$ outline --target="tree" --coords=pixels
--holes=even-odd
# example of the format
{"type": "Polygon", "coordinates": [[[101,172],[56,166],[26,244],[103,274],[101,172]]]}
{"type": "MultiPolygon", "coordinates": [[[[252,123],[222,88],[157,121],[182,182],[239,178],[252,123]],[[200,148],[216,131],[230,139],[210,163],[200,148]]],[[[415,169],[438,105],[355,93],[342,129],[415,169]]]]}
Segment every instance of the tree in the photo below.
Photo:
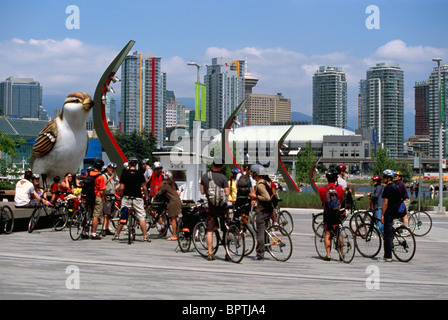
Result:
{"type": "Polygon", "coordinates": [[[372,155],[372,160],[374,160],[375,161],[373,165],[373,175],[379,175],[381,176],[383,171],[387,169],[391,169],[392,171],[396,167],[396,163],[394,159],[387,157],[386,149],[379,147],[376,153],[376,158],[373,152],[372,155]]]}
{"type": "Polygon", "coordinates": [[[150,159],[151,163],[152,163],[158,159],[152,155],[155,148],[155,139],[151,133],[146,133],[140,134],[135,131],[128,135],[124,134],[117,134],[114,136],[117,143],[127,158],[134,157],[140,160],[147,158],[150,159]]]}
{"type": "Polygon", "coordinates": [[[298,184],[307,183],[309,182],[309,172],[311,168],[314,164],[316,156],[314,152],[311,147],[311,142],[307,142],[305,149],[298,153],[297,157],[296,170],[296,174],[295,179],[298,184]]]}

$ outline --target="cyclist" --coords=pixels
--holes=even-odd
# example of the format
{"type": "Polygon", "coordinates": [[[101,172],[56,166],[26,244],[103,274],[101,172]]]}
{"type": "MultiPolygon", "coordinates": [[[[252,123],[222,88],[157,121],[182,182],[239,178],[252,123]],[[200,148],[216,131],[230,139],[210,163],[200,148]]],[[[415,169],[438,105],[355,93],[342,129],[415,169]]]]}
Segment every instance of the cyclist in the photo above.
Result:
{"type": "Polygon", "coordinates": [[[103,175],[105,179],[106,187],[105,192],[106,200],[103,204],[103,211],[104,221],[102,225],[102,236],[104,237],[107,235],[114,235],[109,229],[110,223],[110,218],[113,213],[115,209],[115,194],[119,187],[119,180],[115,171],[117,165],[112,162],[108,164],[106,171],[103,175]]]}
{"type": "Polygon", "coordinates": [[[372,202],[373,204],[374,213],[374,217],[378,219],[376,222],[381,232],[384,232],[384,228],[383,225],[380,220],[381,216],[383,201],[382,195],[383,191],[383,187],[381,184],[381,178],[378,174],[372,177],[372,178],[374,189],[374,191],[367,194],[367,195],[372,202]]]}
{"type": "MultiPolygon", "coordinates": [[[[410,203],[408,192],[407,192],[405,184],[402,179],[402,174],[399,170],[396,173],[395,183],[398,187],[400,191],[402,200],[405,204],[406,208],[406,212],[408,212],[410,203]]],[[[408,219],[407,214],[405,214],[402,219],[403,222],[406,227],[408,227],[408,219]]]]}
{"type": "Polygon", "coordinates": [[[353,201],[351,191],[352,190],[348,187],[347,182],[345,179],[345,175],[347,172],[347,168],[344,164],[340,164],[337,168],[337,185],[342,187],[344,193],[344,197],[345,201],[341,203],[343,208],[345,208],[346,207],[344,202],[352,203],[353,201]]]}
{"type": "MultiPolygon", "coordinates": [[[[212,204],[208,198],[209,180],[208,174],[206,172],[201,178],[200,190],[202,194],[207,196],[208,202],[206,225],[207,232],[206,237],[208,252],[208,260],[211,261],[215,260],[213,252],[213,232],[218,229],[218,219],[223,219],[227,211],[226,205],[222,206],[216,206],[212,204]]],[[[230,192],[227,177],[221,173],[223,166],[223,160],[217,157],[215,157],[212,164],[212,169],[211,174],[213,181],[215,185],[225,190],[225,194],[228,198],[230,192]]]]}
{"type": "MultiPolygon", "coordinates": [[[[120,179],[120,187],[121,209],[133,206],[142,231],[143,232],[144,242],[151,242],[146,227],[146,221],[145,223],[146,213],[144,207],[145,200],[149,197],[148,196],[145,179],[142,171],[137,169],[138,160],[133,157],[128,160],[129,169],[122,172],[120,179]],[[133,197],[136,199],[129,199],[129,197],[133,197]],[[141,194],[143,189],[143,195],[141,194]]],[[[119,236],[124,224],[121,221],[117,228],[116,234],[112,240],[117,241],[119,240],[119,236]]]]}
{"type": "Polygon", "coordinates": [[[47,197],[46,193],[43,189],[39,187],[39,182],[40,178],[39,174],[33,174],[32,177],[32,182],[34,186],[35,193],[38,195],[42,202],[46,205],[51,205],[51,204],[48,200],[47,202],[47,197]]]}
{"type": "Polygon", "coordinates": [[[16,183],[15,189],[15,193],[14,202],[16,208],[21,208],[35,207],[40,200],[40,198],[35,191],[33,183],[31,182],[32,178],[32,171],[28,170],[25,173],[24,178],[20,180],[16,183]]]}
{"type": "Polygon", "coordinates": [[[263,171],[264,167],[258,164],[254,164],[250,170],[253,178],[256,182],[255,190],[249,194],[250,198],[257,201],[256,212],[256,223],[257,229],[256,231],[257,237],[256,256],[250,258],[259,261],[264,261],[265,245],[265,235],[266,221],[271,218],[273,214],[273,210],[272,199],[273,195],[270,186],[263,177],[263,171]]]}
{"type": "Polygon", "coordinates": [[[172,173],[169,171],[164,171],[164,179],[157,193],[155,199],[160,202],[162,199],[166,199],[167,205],[167,210],[168,218],[170,218],[173,230],[173,236],[166,239],[168,241],[177,241],[177,218],[181,211],[181,207],[182,203],[180,198],[177,185],[172,178],[172,173]]]}
{"type": "Polygon", "coordinates": [[[384,225],[384,256],[378,259],[378,261],[383,262],[392,262],[392,248],[393,226],[393,221],[394,217],[398,215],[398,209],[401,202],[401,195],[400,191],[398,187],[394,182],[394,180],[396,173],[390,169],[386,169],[383,173],[383,181],[386,185],[384,188],[382,197],[383,201],[381,221],[384,225]]]}
{"type": "Polygon", "coordinates": [[[96,230],[99,222],[99,218],[103,218],[103,202],[107,200],[104,192],[106,188],[105,180],[103,175],[102,177],[101,171],[104,165],[104,161],[100,159],[96,159],[94,163],[94,169],[89,172],[89,175],[94,177],[99,176],[95,180],[95,200],[91,208],[92,212],[92,231],[91,240],[98,240],[102,237],[96,234],[96,230]]]}
{"type": "Polygon", "coordinates": [[[328,182],[326,186],[322,186],[319,190],[320,198],[323,204],[324,210],[323,220],[324,226],[324,241],[326,252],[326,256],[325,261],[331,261],[331,232],[340,225],[341,211],[336,209],[337,212],[330,212],[330,210],[326,209],[327,192],[331,189],[337,192],[339,206],[343,202],[344,198],[344,194],[343,189],[340,185],[335,185],[338,178],[338,173],[335,169],[331,169],[326,172],[326,177],[328,182]]]}
{"type": "Polygon", "coordinates": [[[155,162],[154,165],[154,169],[149,182],[149,190],[151,199],[156,195],[162,183],[163,179],[162,170],[163,172],[163,166],[161,162],[155,162]]]}
{"type": "Polygon", "coordinates": [[[144,171],[144,175],[147,185],[147,189],[149,189],[149,183],[152,176],[153,171],[151,168],[150,164],[150,160],[147,158],[142,160],[142,167],[144,171]]]}
{"type": "MultiPolygon", "coordinates": [[[[238,208],[250,202],[249,194],[254,192],[254,188],[256,184],[255,180],[252,177],[250,170],[250,164],[243,164],[243,172],[238,174],[235,180],[235,183],[237,187],[237,195],[235,204],[235,208],[238,208]]],[[[251,211],[249,207],[246,208],[247,212],[251,211]]],[[[252,200],[252,205],[255,205],[255,200],[252,200]]]]}
{"type": "Polygon", "coordinates": [[[230,177],[229,184],[229,202],[235,203],[237,198],[237,190],[236,179],[239,173],[240,175],[241,171],[241,170],[237,168],[233,169],[232,170],[232,176],[230,177]]]}

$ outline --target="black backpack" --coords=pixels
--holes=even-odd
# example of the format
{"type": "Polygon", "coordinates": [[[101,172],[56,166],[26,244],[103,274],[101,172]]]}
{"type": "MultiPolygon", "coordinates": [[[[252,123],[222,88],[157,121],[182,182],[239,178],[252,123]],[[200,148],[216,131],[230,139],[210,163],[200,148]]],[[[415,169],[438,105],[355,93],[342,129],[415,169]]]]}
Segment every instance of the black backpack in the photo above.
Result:
{"type": "Polygon", "coordinates": [[[87,204],[89,205],[93,205],[95,201],[95,181],[97,177],[101,176],[101,173],[96,174],[98,175],[92,176],[90,175],[82,179],[82,188],[81,195],[83,199],[85,199],[87,204]]]}
{"type": "Polygon", "coordinates": [[[248,196],[250,192],[251,187],[250,184],[250,177],[247,175],[242,174],[239,179],[237,185],[237,196],[248,196]]]}

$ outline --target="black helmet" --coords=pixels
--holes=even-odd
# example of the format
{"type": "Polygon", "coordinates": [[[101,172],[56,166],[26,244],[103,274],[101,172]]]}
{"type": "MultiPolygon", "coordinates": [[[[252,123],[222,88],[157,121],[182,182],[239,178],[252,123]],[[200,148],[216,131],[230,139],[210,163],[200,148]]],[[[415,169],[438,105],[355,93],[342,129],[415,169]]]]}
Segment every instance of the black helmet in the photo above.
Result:
{"type": "Polygon", "coordinates": [[[137,166],[138,162],[138,159],[135,157],[130,157],[128,160],[128,162],[130,167],[134,167],[137,166]]]}
{"type": "Polygon", "coordinates": [[[94,167],[95,169],[100,170],[102,169],[104,165],[104,161],[101,159],[96,159],[94,163],[94,167]]]}
{"type": "Polygon", "coordinates": [[[326,173],[326,175],[327,181],[331,183],[331,182],[335,182],[338,176],[338,172],[334,169],[329,169],[326,173]]]}

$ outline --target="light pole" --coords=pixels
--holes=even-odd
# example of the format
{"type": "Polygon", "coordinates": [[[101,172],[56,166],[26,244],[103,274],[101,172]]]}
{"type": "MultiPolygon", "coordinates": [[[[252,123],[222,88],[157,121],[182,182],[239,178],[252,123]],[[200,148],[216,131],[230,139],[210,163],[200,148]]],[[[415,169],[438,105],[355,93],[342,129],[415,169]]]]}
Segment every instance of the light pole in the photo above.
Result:
{"type": "MultiPolygon", "coordinates": [[[[193,194],[193,200],[198,202],[199,198],[199,174],[201,159],[200,153],[201,151],[201,139],[202,141],[201,132],[201,120],[193,120],[193,136],[194,144],[193,148],[195,156],[195,160],[196,170],[194,171],[193,194]]],[[[192,66],[197,66],[197,83],[200,84],[200,65],[191,61],[186,64],[192,66]]],[[[198,115],[194,114],[196,119],[200,119],[201,113],[201,105],[198,100],[194,102],[199,106],[199,110],[194,111],[199,113],[198,115]]],[[[194,97],[199,100],[199,95],[194,97]]]]}
{"type": "Polygon", "coordinates": [[[438,70],[438,95],[439,117],[439,201],[438,214],[444,214],[443,205],[443,171],[442,167],[443,153],[443,126],[442,113],[442,109],[441,98],[441,83],[440,62],[443,60],[440,58],[435,58],[431,60],[437,62],[438,70]]]}

